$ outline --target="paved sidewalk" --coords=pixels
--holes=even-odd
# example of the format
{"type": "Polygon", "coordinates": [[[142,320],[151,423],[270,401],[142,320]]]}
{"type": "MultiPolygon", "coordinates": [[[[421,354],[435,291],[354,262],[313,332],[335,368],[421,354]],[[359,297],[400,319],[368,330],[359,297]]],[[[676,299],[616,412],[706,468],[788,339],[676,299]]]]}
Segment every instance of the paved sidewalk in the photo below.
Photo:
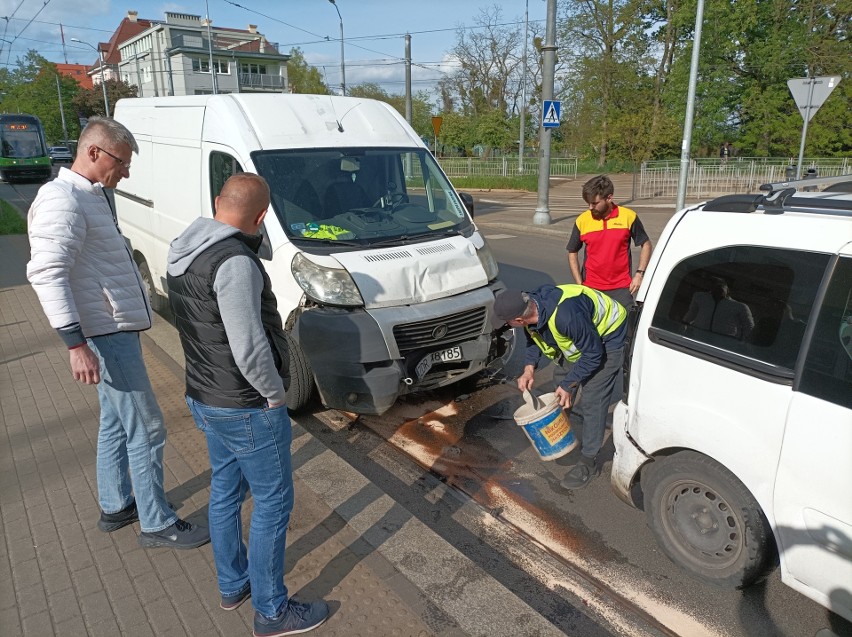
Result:
{"type": "MultiPolygon", "coordinates": [[[[253,612],[250,603],[230,614],[218,608],[218,595],[210,545],[192,551],[144,550],[137,546],[138,523],[108,535],[97,530],[98,509],[95,476],[95,456],[98,425],[98,402],[96,389],[76,383],[71,376],[66,351],[48,323],[30,286],[23,280],[28,248],[25,237],[4,237],[0,239],[0,397],[2,420],[0,445],[0,635],[250,635],[253,612]]],[[[436,630],[426,625],[416,610],[424,605],[380,554],[366,549],[359,535],[296,476],[296,504],[288,537],[286,580],[292,595],[308,597],[323,596],[330,600],[333,616],[317,635],[390,634],[408,635],[461,634],[450,626],[436,630]]],[[[210,473],[203,434],[197,431],[182,399],[182,372],[165,356],[152,355],[156,347],[146,340],[146,363],[168,425],[165,465],[168,496],[183,518],[205,522],[210,473]]],[[[299,425],[294,428],[294,467],[309,462],[311,437],[299,425]]]]}

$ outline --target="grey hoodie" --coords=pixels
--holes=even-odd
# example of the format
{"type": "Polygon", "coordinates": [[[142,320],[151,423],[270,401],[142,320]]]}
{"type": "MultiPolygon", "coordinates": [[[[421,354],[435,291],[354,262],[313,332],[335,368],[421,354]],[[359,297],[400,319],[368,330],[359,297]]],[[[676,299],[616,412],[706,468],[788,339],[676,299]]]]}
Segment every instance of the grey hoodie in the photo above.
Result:
{"type": "MultiPolygon", "coordinates": [[[[219,310],[232,354],[241,373],[254,388],[271,403],[282,403],[285,398],[284,384],[277,370],[261,319],[261,294],[263,287],[263,275],[252,260],[245,256],[236,256],[228,259],[218,267],[213,285],[216,293],[219,310]]],[[[168,258],[168,273],[175,277],[183,275],[198,256],[211,246],[241,231],[237,228],[209,218],[198,218],[178,237],[171,243],[168,258]]]]}

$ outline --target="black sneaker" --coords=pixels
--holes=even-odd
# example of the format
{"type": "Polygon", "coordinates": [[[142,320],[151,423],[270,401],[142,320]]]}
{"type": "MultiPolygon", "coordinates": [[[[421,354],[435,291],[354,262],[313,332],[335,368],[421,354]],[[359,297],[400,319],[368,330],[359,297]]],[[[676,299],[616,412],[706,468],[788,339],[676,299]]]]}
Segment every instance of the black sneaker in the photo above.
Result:
{"type": "Polygon", "coordinates": [[[210,541],[209,529],[182,520],[178,519],[174,524],[160,531],[154,532],[141,532],[138,539],[138,544],[145,548],[164,547],[178,549],[190,549],[202,546],[210,541]]]}
{"type": "Polygon", "coordinates": [[[328,618],[329,608],[325,601],[319,600],[309,603],[301,603],[290,599],[280,614],[274,618],[268,618],[255,611],[253,633],[254,637],[282,637],[307,632],[321,625],[328,618]]]}
{"type": "Polygon", "coordinates": [[[97,524],[98,528],[103,532],[110,533],[138,521],[138,513],[135,501],[120,511],[109,514],[101,512],[99,520],[97,524]]]}
{"type": "Polygon", "coordinates": [[[561,487],[568,490],[578,489],[586,486],[596,475],[594,459],[581,456],[580,461],[573,467],[568,472],[560,483],[561,487]]]}
{"type": "Polygon", "coordinates": [[[226,611],[231,611],[236,609],[244,603],[251,595],[251,591],[250,584],[247,584],[243,590],[237,593],[230,595],[222,595],[221,597],[220,608],[226,611]]]}

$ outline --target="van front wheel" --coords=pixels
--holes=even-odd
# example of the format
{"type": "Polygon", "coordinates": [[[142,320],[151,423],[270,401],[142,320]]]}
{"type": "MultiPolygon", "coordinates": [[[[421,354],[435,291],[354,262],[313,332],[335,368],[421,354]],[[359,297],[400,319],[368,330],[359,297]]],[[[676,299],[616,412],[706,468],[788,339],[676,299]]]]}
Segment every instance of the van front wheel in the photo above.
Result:
{"type": "Polygon", "coordinates": [[[774,540],[767,521],[756,501],[743,484],[727,469],[712,459],[694,451],[685,451],[653,461],[644,469],[641,478],[648,521],[660,546],[672,561],[706,581],[725,587],[744,588],[764,575],[774,556],[774,540]]]}
{"type": "Polygon", "coordinates": [[[297,412],[309,406],[313,399],[315,388],[312,369],[304,352],[289,332],[286,333],[289,361],[289,386],[286,392],[286,404],[289,411],[297,412]]]}
{"type": "Polygon", "coordinates": [[[156,290],[150,270],[144,258],[140,258],[137,264],[139,271],[147,293],[149,297],[152,309],[157,313],[161,313],[168,307],[168,303],[167,299],[159,294],[156,290]]]}

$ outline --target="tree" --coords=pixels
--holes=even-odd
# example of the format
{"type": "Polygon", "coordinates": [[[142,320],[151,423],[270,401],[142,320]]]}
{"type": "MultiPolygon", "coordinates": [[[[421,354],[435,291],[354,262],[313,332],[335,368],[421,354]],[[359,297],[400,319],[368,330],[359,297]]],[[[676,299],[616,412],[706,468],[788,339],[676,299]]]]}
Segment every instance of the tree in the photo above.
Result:
{"type": "MultiPolygon", "coordinates": [[[[102,85],[98,84],[89,89],[81,88],[74,100],[74,106],[81,117],[86,117],[105,114],[102,85]]],[[[138,96],[138,86],[119,80],[107,79],[105,83],[110,112],[114,112],[116,103],[122,98],[134,98],[138,96]]]]}
{"type": "Polygon", "coordinates": [[[516,107],[516,98],[519,93],[523,38],[522,27],[504,27],[501,9],[496,5],[489,9],[481,9],[474,29],[458,29],[457,40],[451,52],[458,65],[458,69],[448,77],[438,82],[445,112],[449,107],[460,109],[463,113],[478,116],[494,110],[505,114],[516,107]]]}
{"type": "MultiPolygon", "coordinates": [[[[388,103],[396,109],[401,115],[405,116],[405,96],[398,94],[389,94],[376,83],[364,83],[348,87],[347,92],[349,96],[374,99],[388,103]]],[[[431,119],[431,106],[428,93],[420,91],[412,97],[412,126],[420,136],[431,137],[433,133],[431,119]]]]}
{"type": "Polygon", "coordinates": [[[305,61],[303,53],[299,47],[293,47],[290,52],[290,58],[287,62],[288,80],[290,86],[290,90],[294,93],[315,94],[327,95],[331,93],[327,85],[323,82],[322,77],[319,71],[316,67],[310,65],[305,61]]]}
{"type": "MultiPolygon", "coordinates": [[[[810,75],[840,75],[846,78],[810,123],[806,153],[833,154],[848,153],[852,117],[849,112],[849,79],[852,74],[852,59],[849,55],[848,25],[852,19],[852,4],[847,0],[774,0],[770,2],[737,2],[728,0],[707,4],[703,29],[693,137],[698,148],[715,154],[722,141],[731,140],[740,154],[763,156],[794,156],[798,150],[802,121],[787,86],[788,79],[810,75]]],[[[683,113],[691,45],[674,63],[668,103],[674,112],[683,113]]],[[[673,19],[681,22],[694,21],[695,10],[691,3],[678,8],[673,19]]]]}
{"type": "MultiPolygon", "coordinates": [[[[478,141],[476,137],[476,127],[473,117],[459,112],[452,111],[443,113],[442,117],[441,136],[441,141],[445,146],[464,150],[466,155],[478,141]]],[[[430,131],[428,137],[431,139],[434,133],[430,131]]]]}
{"type": "Polygon", "coordinates": [[[495,110],[478,117],[475,129],[476,141],[486,147],[483,157],[487,159],[492,149],[511,149],[513,144],[516,139],[519,128],[519,119],[515,117],[508,120],[503,113],[495,110]]]}
{"type": "MultiPolygon", "coordinates": [[[[74,108],[81,117],[86,117],[105,114],[103,95],[103,89],[99,84],[90,89],[81,89],[73,101],[74,108]]],[[[109,79],[105,82],[111,114],[118,100],[124,98],[136,98],[138,93],[138,87],[119,80],[109,79]]]]}
{"type": "Polygon", "coordinates": [[[48,143],[63,142],[62,115],[59,108],[59,96],[61,93],[68,136],[71,140],[79,136],[79,123],[75,115],[71,102],[80,88],[75,79],[57,74],[56,65],[48,61],[34,50],[30,50],[23,58],[19,58],[15,69],[0,76],[2,84],[2,107],[4,111],[25,113],[37,116],[42,121],[48,143]]]}
{"type": "Polygon", "coordinates": [[[564,21],[562,27],[562,37],[573,60],[575,80],[568,85],[582,95],[582,101],[574,106],[593,122],[594,138],[589,140],[598,150],[598,166],[604,166],[611,141],[611,122],[619,108],[619,102],[629,102],[629,93],[634,87],[636,79],[648,73],[643,65],[647,60],[648,36],[642,10],[646,0],[568,0],[564,5],[564,21]]]}

